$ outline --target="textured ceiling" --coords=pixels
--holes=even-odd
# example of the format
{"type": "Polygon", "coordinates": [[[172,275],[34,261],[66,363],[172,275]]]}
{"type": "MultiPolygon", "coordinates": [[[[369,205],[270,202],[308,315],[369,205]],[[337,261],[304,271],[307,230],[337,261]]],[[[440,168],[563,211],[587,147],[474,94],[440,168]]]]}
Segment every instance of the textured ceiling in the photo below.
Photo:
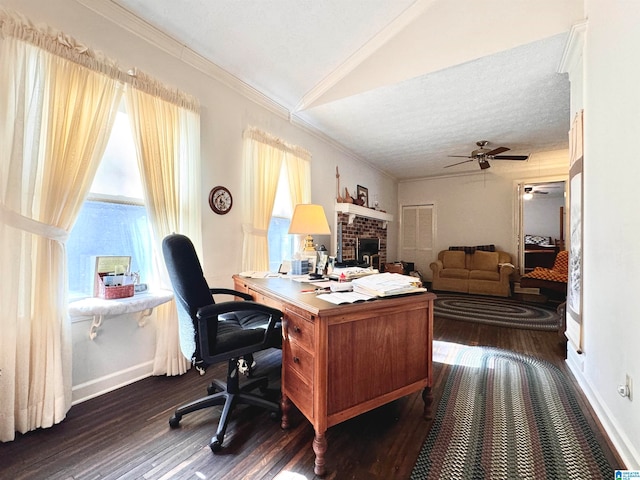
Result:
{"type": "MultiPolygon", "coordinates": [[[[216,0],[78,0],[112,16],[114,9],[100,8],[101,4],[117,5],[167,35],[280,105],[295,120],[321,132],[350,152],[398,180],[479,170],[475,162],[444,169],[445,165],[461,160],[446,155],[466,155],[476,148],[475,141],[489,140],[488,148],[510,147],[508,154],[523,155],[566,148],[569,123],[569,83],[566,74],[557,73],[571,26],[582,19],[582,0],[488,0],[480,3],[475,0],[216,0]]],[[[496,170],[508,161],[491,161],[496,170]]]]}

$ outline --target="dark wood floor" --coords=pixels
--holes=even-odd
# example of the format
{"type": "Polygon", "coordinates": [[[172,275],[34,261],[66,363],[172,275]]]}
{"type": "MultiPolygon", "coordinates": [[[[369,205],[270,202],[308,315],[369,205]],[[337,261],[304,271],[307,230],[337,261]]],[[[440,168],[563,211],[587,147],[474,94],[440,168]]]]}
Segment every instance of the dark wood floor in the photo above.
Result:
{"type": "MultiPolygon", "coordinates": [[[[312,442],[314,433],[309,423],[296,411],[292,416],[292,429],[285,431],[263,411],[250,407],[239,407],[228,430],[223,451],[214,455],[207,446],[217,425],[219,407],[185,416],[179,429],[169,429],[168,420],[174,407],[205,394],[206,379],[225,376],[225,366],[216,366],[202,378],[192,371],[179,378],[152,377],[72,407],[66,420],[52,428],[19,435],[14,442],[0,444],[0,478],[13,479],[255,479],[308,480],[314,478],[312,442]]],[[[327,433],[328,449],[326,457],[327,479],[407,479],[431,424],[420,416],[423,406],[420,394],[414,394],[330,428],[327,433]]],[[[442,361],[456,344],[494,346],[536,356],[554,363],[570,376],[564,362],[564,348],[555,332],[509,329],[463,322],[436,319],[434,327],[434,412],[450,367],[442,361]]],[[[280,351],[272,350],[257,356],[260,371],[269,373],[277,384],[280,351]]],[[[601,434],[601,442],[614,468],[623,466],[601,434]]],[[[580,398],[582,407],[593,428],[600,432],[600,427],[585,400],[580,398]]]]}

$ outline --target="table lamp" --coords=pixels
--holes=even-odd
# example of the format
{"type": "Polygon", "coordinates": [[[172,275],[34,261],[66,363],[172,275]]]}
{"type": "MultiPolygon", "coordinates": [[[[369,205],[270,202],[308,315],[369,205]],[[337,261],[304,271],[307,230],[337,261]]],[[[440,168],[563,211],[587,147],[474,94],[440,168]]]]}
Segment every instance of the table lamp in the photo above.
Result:
{"type": "Polygon", "coordinates": [[[321,205],[309,204],[297,204],[295,208],[290,224],[288,234],[297,234],[306,235],[303,251],[303,255],[315,255],[316,251],[313,243],[313,239],[312,235],[327,235],[331,233],[323,207],[321,205]]]}

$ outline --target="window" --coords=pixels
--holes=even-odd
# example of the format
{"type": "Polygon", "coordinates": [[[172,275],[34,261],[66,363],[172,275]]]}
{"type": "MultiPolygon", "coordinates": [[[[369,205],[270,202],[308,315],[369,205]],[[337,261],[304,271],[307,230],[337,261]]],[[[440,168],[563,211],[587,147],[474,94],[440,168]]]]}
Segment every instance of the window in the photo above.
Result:
{"type": "Polygon", "coordinates": [[[289,225],[293,213],[286,166],[284,162],[281,170],[273,209],[268,231],[269,259],[269,270],[273,272],[277,272],[283,260],[292,258],[294,251],[295,236],[288,234],[289,225]]]}
{"type": "Polygon", "coordinates": [[[83,206],[67,242],[67,251],[70,300],[74,300],[93,295],[95,256],[108,255],[131,256],[131,272],[139,272],[141,281],[148,282],[151,274],[152,256],[152,237],[143,198],[143,190],[136,157],[136,153],[128,116],[122,108],[117,115],[111,135],[98,171],[91,187],[89,195],[83,206]]]}

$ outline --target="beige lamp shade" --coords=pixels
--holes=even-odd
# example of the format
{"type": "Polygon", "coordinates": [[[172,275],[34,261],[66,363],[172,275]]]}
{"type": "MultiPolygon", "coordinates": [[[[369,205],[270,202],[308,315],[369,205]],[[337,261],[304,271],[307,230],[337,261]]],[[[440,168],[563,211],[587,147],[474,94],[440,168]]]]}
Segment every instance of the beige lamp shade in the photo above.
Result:
{"type": "Polygon", "coordinates": [[[327,235],[331,233],[323,207],[321,205],[309,204],[298,204],[295,208],[290,224],[288,234],[299,234],[306,235],[304,251],[314,251],[312,235],[327,235]]]}

